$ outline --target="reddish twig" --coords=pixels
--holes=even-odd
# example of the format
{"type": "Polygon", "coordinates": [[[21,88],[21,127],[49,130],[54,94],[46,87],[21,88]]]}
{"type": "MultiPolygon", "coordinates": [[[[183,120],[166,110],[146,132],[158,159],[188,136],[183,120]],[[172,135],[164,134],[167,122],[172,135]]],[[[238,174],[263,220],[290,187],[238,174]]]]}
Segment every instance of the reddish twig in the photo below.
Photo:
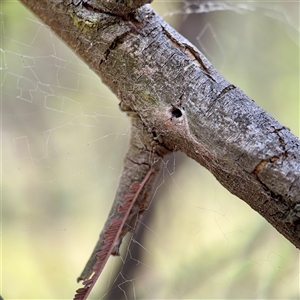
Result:
{"type": "Polygon", "coordinates": [[[130,186],[129,191],[130,193],[126,194],[123,199],[123,203],[118,207],[118,211],[122,216],[112,219],[107,229],[104,234],[103,245],[100,250],[96,254],[97,261],[93,269],[93,274],[91,278],[83,281],[84,287],[78,289],[74,297],[74,300],[86,300],[92,289],[102,272],[109,257],[115,249],[115,245],[118,244],[120,236],[125,234],[122,231],[128,217],[132,208],[143,188],[148,180],[150,176],[154,171],[154,169],[150,169],[144,178],[142,182],[135,182],[130,186]]]}

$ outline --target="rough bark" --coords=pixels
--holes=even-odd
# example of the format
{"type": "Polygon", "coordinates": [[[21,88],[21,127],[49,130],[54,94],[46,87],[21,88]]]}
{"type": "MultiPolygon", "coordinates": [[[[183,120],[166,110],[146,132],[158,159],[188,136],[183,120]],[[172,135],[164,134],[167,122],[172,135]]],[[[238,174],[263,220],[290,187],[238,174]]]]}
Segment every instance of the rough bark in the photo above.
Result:
{"type": "MultiPolygon", "coordinates": [[[[182,151],[212,172],[219,182],[231,192],[246,202],[298,248],[300,247],[300,142],[288,129],[277,122],[238,88],[226,81],[197,49],[175,31],[148,6],[136,7],[150,1],[126,1],[135,3],[134,7],[129,5],[122,16],[118,1],[110,1],[117,13],[100,5],[107,1],[20,0],[28,7],[83,59],[101,78],[120,99],[120,108],[130,114],[139,124],[147,138],[143,145],[154,147],[153,153],[159,158],[169,151],[182,151]]],[[[135,177],[128,168],[125,176],[135,177]]],[[[142,178],[147,170],[146,169],[137,177],[142,178]]]]}

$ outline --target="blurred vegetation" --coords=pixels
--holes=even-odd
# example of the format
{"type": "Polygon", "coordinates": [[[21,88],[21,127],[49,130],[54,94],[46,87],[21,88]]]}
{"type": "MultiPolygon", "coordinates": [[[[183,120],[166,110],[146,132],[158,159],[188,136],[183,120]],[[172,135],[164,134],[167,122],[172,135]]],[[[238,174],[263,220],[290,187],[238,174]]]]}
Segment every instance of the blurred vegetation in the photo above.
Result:
{"type": "MultiPolygon", "coordinates": [[[[1,1],[1,52],[2,146],[2,228],[1,295],[6,299],[71,299],[77,286],[76,280],[90,254],[105,220],[116,190],[128,141],[130,128],[129,120],[119,111],[116,98],[84,64],[39,21],[17,2],[1,1]]],[[[132,284],[132,291],[128,298],[177,299],[299,299],[299,252],[252,209],[221,187],[211,174],[189,159],[180,170],[176,168],[176,162],[182,154],[170,156],[172,167],[166,168],[156,198],[162,188],[168,190],[156,205],[155,221],[149,227],[147,236],[142,245],[144,254],[132,284]]],[[[242,14],[230,11],[193,15],[175,14],[170,20],[170,11],[180,11],[179,2],[175,8],[165,1],[155,1],[154,8],[177,28],[191,16],[194,26],[186,34],[196,45],[228,80],[242,89],[273,116],[299,136],[299,40],[295,39],[292,23],[283,21],[281,12],[296,22],[294,3],[283,3],[269,11],[259,6],[242,14]]],[[[92,296],[98,299],[114,279],[111,274],[119,258],[111,258],[92,296]]],[[[123,245],[124,255],[130,255],[123,245]]]]}

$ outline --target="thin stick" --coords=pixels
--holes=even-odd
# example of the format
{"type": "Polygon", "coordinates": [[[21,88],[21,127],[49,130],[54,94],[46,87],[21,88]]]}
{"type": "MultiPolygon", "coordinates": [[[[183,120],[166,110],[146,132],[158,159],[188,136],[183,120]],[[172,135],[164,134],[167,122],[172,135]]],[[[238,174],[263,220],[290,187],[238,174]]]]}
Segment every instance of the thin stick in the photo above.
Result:
{"type": "Polygon", "coordinates": [[[119,206],[118,211],[120,213],[124,213],[124,216],[115,218],[111,221],[105,233],[104,234],[103,245],[100,250],[96,254],[97,262],[94,267],[93,270],[94,273],[91,278],[84,281],[83,282],[84,287],[77,290],[73,300],[86,300],[92,289],[97,281],[103,270],[118,240],[124,226],[132,208],[143,188],[148,180],[150,176],[154,171],[152,167],[147,173],[141,183],[134,182],[129,189],[132,192],[136,192],[133,194],[126,194],[123,199],[123,203],[119,206]]]}

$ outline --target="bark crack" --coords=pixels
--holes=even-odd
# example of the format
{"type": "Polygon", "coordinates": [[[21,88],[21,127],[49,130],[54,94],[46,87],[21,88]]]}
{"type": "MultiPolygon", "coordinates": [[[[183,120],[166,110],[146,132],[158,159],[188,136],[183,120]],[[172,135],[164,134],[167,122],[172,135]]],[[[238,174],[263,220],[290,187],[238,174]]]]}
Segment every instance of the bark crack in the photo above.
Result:
{"type": "MultiPolygon", "coordinates": [[[[104,13],[109,14],[114,16],[114,15],[107,12],[105,12],[99,9],[94,7],[90,4],[89,4],[87,0],[84,0],[80,1],[76,1],[79,2],[77,5],[80,3],[83,5],[81,6],[90,11],[101,13],[104,13]]],[[[73,2],[74,4],[74,1],[73,2]]]]}
{"type": "Polygon", "coordinates": [[[137,9],[142,6],[148,3],[150,3],[154,0],[133,0],[125,1],[127,0],[119,1],[109,1],[87,0],[72,0],[72,4],[76,6],[82,5],[86,10],[107,14],[111,16],[117,16],[125,19],[137,9]]]}
{"type": "Polygon", "coordinates": [[[110,44],[107,49],[104,53],[104,60],[103,58],[100,62],[100,66],[104,61],[107,61],[109,56],[111,52],[112,51],[118,47],[116,46],[118,46],[125,42],[127,38],[127,36],[131,34],[132,32],[133,31],[129,30],[123,33],[115,38],[110,44]]]}
{"type": "Polygon", "coordinates": [[[236,86],[235,86],[231,84],[226,87],[217,95],[216,100],[222,97],[227,93],[232,90],[236,88],[236,86]]]}
{"type": "Polygon", "coordinates": [[[258,173],[262,171],[268,163],[268,160],[264,159],[260,161],[260,162],[255,168],[252,172],[253,175],[257,178],[258,178],[258,173]]]}
{"type": "Polygon", "coordinates": [[[282,195],[279,195],[274,192],[265,184],[263,182],[257,175],[263,170],[264,170],[267,164],[276,162],[279,158],[278,156],[274,156],[268,159],[264,159],[259,163],[251,174],[253,174],[257,180],[262,186],[267,193],[274,199],[274,203],[279,210],[274,214],[272,216],[280,220],[281,222],[290,224],[294,227],[296,231],[296,227],[300,222],[300,203],[293,203],[288,200],[288,198],[282,195]]]}
{"type": "Polygon", "coordinates": [[[284,160],[288,155],[288,152],[286,148],[286,144],[283,137],[281,136],[280,131],[281,131],[287,128],[283,127],[278,129],[274,128],[274,132],[278,137],[279,142],[283,152],[282,152],[281,156],[283,157],[284,160]]]}
{"type": "MultiPolygon", "coordinates": [[[[216,82],[215,80],[210,73],[210,71],[201,58],[198,52],[198,51],[188,44],[183,42],[179,42],[174,36],[171,32],[168,31],[166,27],[162,26],[161,27],[163,32],[172,46],[178,49],[186,55],[191,59],[193,60],[193,64],[199,67],[212,81],[216,82]]],[[[187,68],[191,65],[188,66],[184,68],[187,68]]]]}
{"type": "Polygon", "coordinates": [[[252,174],[256,177],[258,178],[258,174],[265,169],[266,165],[269,163],[273,163],[277,161],[280,157],[276,155],[275,155],[271,157],[270,158],[261,160],[255,168],[251,173],[252,174]]]}

